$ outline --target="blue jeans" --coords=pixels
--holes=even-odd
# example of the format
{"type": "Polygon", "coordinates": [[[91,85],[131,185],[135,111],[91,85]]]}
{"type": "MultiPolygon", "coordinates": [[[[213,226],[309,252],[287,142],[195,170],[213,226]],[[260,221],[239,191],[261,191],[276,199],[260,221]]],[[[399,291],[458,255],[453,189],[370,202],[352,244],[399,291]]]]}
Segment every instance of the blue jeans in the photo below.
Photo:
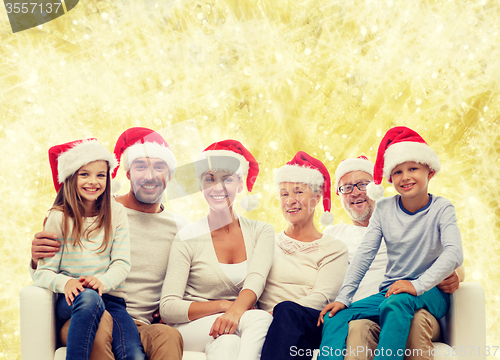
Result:
{"type": "Polygon", "coordinates": [[[308,360],[312,358],[312,352],[320,346],[322,327],[317,327],[320,310],[305,307],[290,301],[285,301],[276,305],[273,310],[273,320],[269,328],[263,347],[261,355],[261,360],[296,360],[301,359],[308,360]]]}
{"type": "Polygon", "coordinates": [[[340,311],[330,319],[328,312],[325,316],[320,351],[318,359],[344,359],[343,352],[346,346],[346,340],[348,333],[349,321],[357,319],[369,319],[380,324],[381,330],[377,349],[374,360],[387,359],[403,359],[412,318],[416,310],[423,308],[430,312],[438,320],[448,312],[450,302],[449,295],[435,287],[419,296],[414,296],[407,293],[401,293],[385,298],[386,290],[355,302],[348,308],[340,311]]]}
{"type": "Polygon", "coordinates": [[[142,360],[146,359],[145,354],[140,339],[137,327],[126,310],[126,305],[124,299],[107,294],[100,296],[95,290],[86,288],[83,292],[76,296],[72,306],[69,306],[66,302],[64,294],[59,294],[56,306],[57,318],[59,324],[64,324],[70,317],[72,320],[68,331],[67,346],[67,359],[72,360],[89,360],[92,345],[102,315],[106,309],[113,318],[112,349],[116,360],[142,360]]]}

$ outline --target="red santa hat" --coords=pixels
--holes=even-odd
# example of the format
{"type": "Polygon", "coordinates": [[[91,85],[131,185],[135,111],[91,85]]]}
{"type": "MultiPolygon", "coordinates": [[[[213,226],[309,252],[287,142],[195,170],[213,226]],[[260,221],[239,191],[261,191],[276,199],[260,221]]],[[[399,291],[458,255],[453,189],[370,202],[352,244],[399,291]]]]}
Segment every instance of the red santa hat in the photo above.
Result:
{"type": "Polygon", "coordinates": [[[324,213],[320,216],[320,221],[322,225],[327,226],[333,223],[334,217],[331,213],[331,183],[329,173],[324,164],[320,161],[300,150],[293,158],[293,159],[277,170],[275,174],[275,183],[278,185],[283,182],[303,183],[310,185],[320,186],[322,189],[324,213]]]}
{"type": "Polygon", "coordinates": [[[117,166],[117,162],[114,156],[101,144],[94,137],[82,140],[78,140],[51,147],[48,152],[54,186],[57,192],[58,192],[65,180],[76,172],[83,166],[94,161],[102,160],[107,161],[110,169],[111,174],[117,166]]]}
{"type": "MultiPolygon", "coordinates": [[[[161,159],[165,161],[169,169],[169,179],[171,179],[177,166],[177,161],[167,142],[165,140],[160,134],[150,129],[139,127],[134,127],[123,132],[118,139],[114,149],[114,153],[120,164],[120,159],[125,171],[129,171],[131,163],[138,158],[144,157],[161,159]]],[[[113,177],[115,177],[118,170],[118,166],[113,173],[113,177]]]]}
{"type": "Polygon", "coordinates": [[[360,156],[356,158],[351,158],[343,160],[338,166],[335,172],[335,178],[336,176],[335,184],[336,194],[339,195],[338,188],[340,179],[346,174],[350,172],[357,171],[363,171],[373,176],[373,169],[374,165],[366,156],[360,156]]]}
{"type": "MultiPolygon", "coordinates": [[[[226,171],[237,174],[242,178],[246,177],[246,184],[248,192],[252,191],[259,172],[259,167],[257,162],[251,153],[237,140],[228,140],[220,141],[212,144],[205,149],[200,155],[195,165],[196,174],[199,179],[205,173],[211,171],[226,171]]],[[[257,195],[252,195],[242,200],[242,207],[249,212],[255,209],[258,205],[257,195]]]]}
{"type": "Polygon", "coordinates": [[[432,150],[418,133],[406,127],[396,127],[391,129],[386,133],[379,146],[373,174],[374,182],[368,186],[367,193],[370,198],[377,200],[381,198],[376,195],[376,188],[381,186],[382,179],[385,177],[389,183],[392,183],[391,174],[393,169],[400,164],[411,161],[427,165],[432,171],[439,172],[441,165],[439,158],[436,153],[432,150]]]}

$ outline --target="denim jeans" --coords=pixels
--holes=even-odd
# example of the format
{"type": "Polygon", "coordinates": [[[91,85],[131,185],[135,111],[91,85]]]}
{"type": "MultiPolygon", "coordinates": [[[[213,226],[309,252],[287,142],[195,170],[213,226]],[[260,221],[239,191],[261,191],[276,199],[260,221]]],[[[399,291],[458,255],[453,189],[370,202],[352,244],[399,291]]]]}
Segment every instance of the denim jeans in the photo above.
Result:
{"type": "Polygon", "coordinates": [[[64,324],[70,317],[72,320],[68,331],[67,346],[67,360],[88,360],[90,356],[93,341],[99,325],[100,319],[105,309],[109,312],[113,318],[113,334],[112,349],[116,360],[143,360],[146,358],[143,349],[137,327],[128,313],[127,314],[125,301],[121,298],[107,294],[103,294],[102,297],[94,289],[86,289],[76,297],[71,307],[66,302],[64,294],[59,294],[56,306],[58,324],[64,324]]]}

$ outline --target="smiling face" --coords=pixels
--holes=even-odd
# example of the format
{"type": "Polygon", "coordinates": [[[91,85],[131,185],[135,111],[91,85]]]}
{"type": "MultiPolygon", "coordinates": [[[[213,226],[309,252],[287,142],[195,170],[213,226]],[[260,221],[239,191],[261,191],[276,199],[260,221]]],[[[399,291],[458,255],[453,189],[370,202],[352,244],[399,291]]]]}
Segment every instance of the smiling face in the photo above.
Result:
{"type": "Polygon", "coordinates": [[[130,169],[127,173],[127,177],[131,182],[133,192],[137,200],[142,203],[151,204],[159,202],[165,189],[169,173],[168,167],[165,161],[158,158],[148,158],[142,157],[134,160],[130,167],[130,169]]]}
{"type": "Polygon", "coordinates": [[[205,199],[212,210],[219,211],[227,210],[233,203],[237,194],[243,190],[243,182],[237,174],[232,174],[226,171],[217,171],[215,172],[206,172],[202,174],[200,182],[201,191],[203,192],[205,199]]]}
{"type": "Polygon", "coordinates": [[[430,170],[428,166],[420,163],[410,161],[400,164],[393,169],[391,173],[391,180],[397,192],[401,194],[404,206],[407,200],[411,199],[420,203],[426,201],[428,194],[428,181],[434,176],[435,172],[430,170]]]}
{"type": "MultiPolygon", "coordinates": [[[[360,191],[355,185],[351,194],[342,194],[339,190],[339,194],[342,206],[352,220],[354,225],[361,226],[368,226],[369,220],[373,212],[376,203],[368,197],[366,191],[360,191]]],[[[353,171],[344,175],[339,182],[339,187],[346,185],[353,185],[364,181],[369,183],[373,179],[371,175],[363,171],[353,171]]]]}
{"type": "Polygon", "coordinates": [[[77,192],[83,203],[86,210],[93,208],[98,197],[103,194],[106,188],[106,184],[108,168],[108,163],[102,160],[98,160],[82,166],[77,172],[77,183],[76,181],[77,192]]]}
{"type": "Polygon", "coordinates": [[[305,224],[313,219],[315,208],[320,201],[321,197],[321,192],[314,193],[310,186],[302,183],[282,182],[280,185],[280,203],[283,215],[288,222],[292,224],[305,224]]]}

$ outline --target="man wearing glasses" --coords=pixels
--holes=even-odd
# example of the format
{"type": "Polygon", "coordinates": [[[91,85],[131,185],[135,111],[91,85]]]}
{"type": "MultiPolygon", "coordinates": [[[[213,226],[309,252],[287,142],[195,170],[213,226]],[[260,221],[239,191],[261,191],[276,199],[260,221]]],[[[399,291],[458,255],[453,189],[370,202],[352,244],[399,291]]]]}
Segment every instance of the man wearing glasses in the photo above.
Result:
{"type": "MultiPolygon", "coordinates": [[[[373,163],[363,156],[342,161],[336,170],[335,188],[340,198],[342,206],[352,220],[353,225],[345,224],[329,225],[323,232],[345,242],[348,248],[350,262],[355,251],[361,243],[370,219],[375,207],[375,202],[368,197],[366,191],[367,185],[372,181],[373,163]]],[[[439,325],[436,319],[426,310],[422,309],[415,313],[408,338],[407,349],[417,349],[411,352],[413,356],[406,356],[404,360],[432,359],[428,349],[432,347],[432,342],[439,339],[439,325]]],[[[380,328],[378,324],[372,321],[364,319],[351,321],[349,325],[349,333],[346,344],[347,354],[343,360],[358,360],[371,359],[378,343],[380,328]],[[357,350],[349,353],[349,349],[357,350]],[[371,352],[365,350],[371,348],[371,352]]],[[[378,288],[384,277],[387,260],[387,250],[383,241],[373,262],[362,281],[354,297],[354,301],[358,300],[379,292],[378,288]]],[[[459,283],[464,278],[463,267],[460,267],[437,286],[443,291],[451,293],[458,289],[459,283]]]]}

